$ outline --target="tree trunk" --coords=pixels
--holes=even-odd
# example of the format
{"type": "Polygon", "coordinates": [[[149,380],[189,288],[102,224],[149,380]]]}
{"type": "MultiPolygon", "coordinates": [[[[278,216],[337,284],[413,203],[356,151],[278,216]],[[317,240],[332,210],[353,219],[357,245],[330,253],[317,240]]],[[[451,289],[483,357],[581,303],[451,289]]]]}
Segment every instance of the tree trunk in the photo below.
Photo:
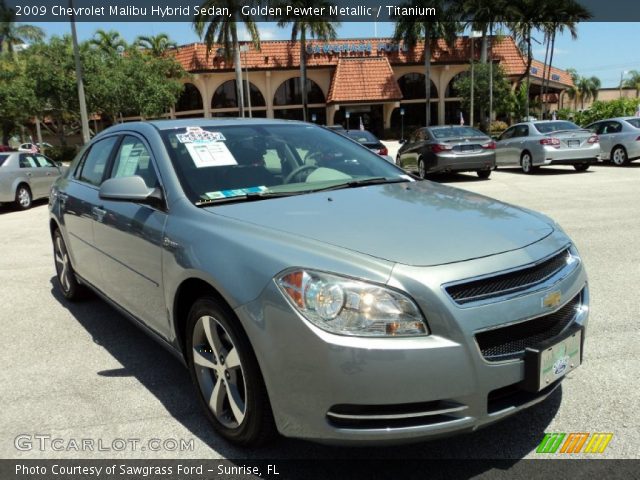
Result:
{"type": "Polygon", "coordinates": [[[235,24],[231,29],[234,54],[234,62],[236,81],[236,91],[238,103],[239,113],[240,118],[245,116],[244,107],[244,95],[242,79],[241,61],[239,45],[236,27],[235,28],[235,24]]]}
{"type": "Polygon", "coordinates": [[[547,63],[549,55],[550,40],[547,34],[545,34],[544,40],[546,44],[545,54],[543,66],[543,72],[541,86],[541,97],[543,108],[542,106],[543,118],[544,118],[546,111],[546,103],[545,88],[545,84],[547,76],[547,63]]]}
{"type": "Polygon", "coordinates": [[[482,30],[481,50],[480,57],[480,63],[485,64],[487,63],[488,57],[488,42],[487,29],[486,25],[483,25],[482,30]]]}
{"type": "Polygon", "coordinates": [[[531,33],[531,28],[530,25],[527,29],[526,37],[527,47],[527,57],[526,84],[525,112],[525,120],[528,121],[530,114],[530,73],[532,61],[532,56],[531,33]]]}
{"type": "Polygon", "coordinates": [[[545,92],[549,93],[548,92],[550,87],[551,74],[554,52],[555,45],[556,31],[554,30],[552,34],[550,52],[549,64],[548,69],[548,76],[546,84],[546,88],[545,92]]]}
{"type": "Polygon", "coordinates": [[[489,135],[491,135],[491,130],[493,111],[493,56],[492,52],[493,44],[493,35],[492,37],[493,29],[493,25],[491,22],[489,25],[489,35],[490,47],[489,54],[490,52],[489,65],[489,106],[488,131],[489,135]]]}
{"type": "Polygon", "coordinates": [[[301,74],[300,79],[300,89],[303,108],[303,121],[307,122],[309,117],[308,116],[308,99],[306,85],[307,81],[306,80],[307,76],[306,69],[306,26],[303,25],[300,31],[300,70],[301,74]]]}
{"type": "Polygon", "coordinates": [[[425,97],[426,101],[425,120],[425,126],[430,126],[431,122],[430,107],[430,100],[431,80],[430,76],[431,70],[431,61],[430,63],[431,55],[430,43],[431,35],[430,26],[428,22],[424,22],[424,38],[424,57],[425,79],[425,97]]]}

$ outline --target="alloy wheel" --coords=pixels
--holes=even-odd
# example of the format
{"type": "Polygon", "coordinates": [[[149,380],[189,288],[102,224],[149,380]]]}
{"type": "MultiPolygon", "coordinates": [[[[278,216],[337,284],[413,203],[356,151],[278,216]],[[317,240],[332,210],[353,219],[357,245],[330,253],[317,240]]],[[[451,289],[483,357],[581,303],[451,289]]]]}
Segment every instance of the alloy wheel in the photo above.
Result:
{"type": "Polygon", "coordinates": [[[418,165],[419,174],[420,178],[424,179],[426,176],[426,168],[423,160],[421,159],[420,158],[418,165]]]}
{"type": "Polygon", "coordinates": [[[238,352],[232,338],[222,324],[214,317],[206,315],[199,317],[193,331],[193,361],[199,387],[210,409],[217,421],[225,427],[231,429],[239,428],[245,418],[247,407],[246,403],[247,395],[244,370],[238,352]]]}
{"type": "Polygon", "coordinates": [[[55,237],[54,244],[54,250],[56,270],[59,282],[65,294],[67,294],[71,289],[71,271],[68,253],[60,235],[55,237]]]}
{"type": "Polygon", "coordinates": [[[31,193],[27,187],[22,186],[18,189],[17,198],[19,205],[22,209],[26,209],[31,206],[32,200],[31,193]]]}
{"type": "Polygon", "coordinates": [[[627,159],[626,152],[623,147],[618,147],[613,151],[612,156],[613,163],[617,166],[622,166],[626,163],[627,159]]]}
{"type": "Polygon", "coordinates": [[[522,169],[524,173],[528,174],[532,172],[533,168],[530,154],[526,153],[524,155],[523,153],[521,164],[522,162],[522,169]]]}

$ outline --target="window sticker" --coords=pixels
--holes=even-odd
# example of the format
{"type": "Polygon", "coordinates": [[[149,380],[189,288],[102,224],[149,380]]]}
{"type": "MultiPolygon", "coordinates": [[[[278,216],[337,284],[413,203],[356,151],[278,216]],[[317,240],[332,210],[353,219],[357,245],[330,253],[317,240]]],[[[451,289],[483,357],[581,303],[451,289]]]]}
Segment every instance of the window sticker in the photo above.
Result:
{"type": "Polygon", "coordinates": [[[194,162],[195,166],[199,168],[234,165],[238,164],[224,142],[217,142],[199,143],[186,143],[185,146],[194,162]]]}
{"type": "Polygon", "coordinates": [[[177,134],[176,137],[181,143],[204,143],[220,141],[226,141],[225,137],[219,132],[212,132],[204,130],[200,127],[186,127],[186,133],[182,134],[177,134]]]}
{"type": "Polygon", "coordinates": [[[249,194],[258,194],[266,191],[269,189],[265,186],[256,186],[254,187],[219,191],[209,192],[202,195],[207,199],[212,199],[227,198],[241,196],[249,194]]]}

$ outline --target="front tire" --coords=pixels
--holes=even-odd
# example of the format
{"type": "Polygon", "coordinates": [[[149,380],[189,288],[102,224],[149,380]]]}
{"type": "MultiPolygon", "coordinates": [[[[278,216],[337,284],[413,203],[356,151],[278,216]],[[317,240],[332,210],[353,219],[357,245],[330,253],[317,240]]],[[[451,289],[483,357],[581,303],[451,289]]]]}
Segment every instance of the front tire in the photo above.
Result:
{"type": "Polygon", "coordinates": [[[522,155],[521,158],[521,165],[523,173],[528,174],[533,174],[535,170],[535,168],[533,164],[532,158],[530,153],[525,151],[522,155]]]}
{"type": "Polygon", "coordinates": [[[30,189],[27,184],[22,184],[17,187],[15,198],[15,203],[18,209],[22,210],[26,210],[31,208],[33,200],[32,194],[30,189]]]}
{"type": "Polygon", "coordinates": [[[491,174],[491,170],[490,169],[488,170],[479,170],[476,172],[479,178],[482,179],[487,179],[489,178],[491,174]]]}
{"type": "Polygon", "coordinates": [[[611,156],[611,160],[614,165],[619,166],[625,166],[628,162],[628,158],[627,153],[625,148],[621,146],[616,146],[612,151],[611,156]]]}
{"type": "Polygon", "coordinates": [[[76,301],[85,297],[86,293],[86,287],[78,282],[72,266],[66,245],[59,229],[56,229],[53,234],[53,239],[54,257],[58,287],[63,296],[70,301],[76,301]]]}
{"type": "Polygon", "coordinates": [[[187,322],[187,360],[192,379],[198,390],[198,397],[207,417],[218,434],[233,443],[245,446],[261,444],[273,435],[275,428],[269,400],[261,373],[253,351],[245,334],[231,310],[212,297],[204,297],[195,302],[189,314],[187,322]]]}
{"type": "Polygon", "coordinates": [[[579,164],[575,164],[573,165],[575,170],[578,172],[584,172],[588,170],[590,166],[590,164],[588,163],[583,163],[579,164]]]}

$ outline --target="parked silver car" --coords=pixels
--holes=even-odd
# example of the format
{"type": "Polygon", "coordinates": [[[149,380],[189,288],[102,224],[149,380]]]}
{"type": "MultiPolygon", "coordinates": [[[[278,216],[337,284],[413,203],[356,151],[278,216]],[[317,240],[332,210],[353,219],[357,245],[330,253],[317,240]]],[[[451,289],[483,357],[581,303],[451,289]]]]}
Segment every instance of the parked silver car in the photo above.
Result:
{"type": "Polygon", "coordinates": [[[602,120],[585,127],[600,137],[601,155],[603,160],[609,160],[615,165],[620,166],[627,165],[630,161],[635,160],[640,158],[640,117],[621,117],[602,120]]]}
{"type": "Polygon", "coordinates": [[[50,188],[59,175],[63,172],[62,168],[44,155],[18,152],[0,152],[0,203],[14,202],[19,209],[27,209],[31,207],[33,200],[49,196],[50,188]]]}
{"type": "Polygon", "coordinates": [[[397,154],[396,164],[407,170],[417,172],[421,178],[425,178],[428,174],[437,173],[476,171],[478,176],[483,179],[488,179],[495,166],[495,152],[496,144],[490,137],[477,129],[465,126],[449,125],[418,128],[405,143],[401,140],[402,145],[397,154]]]}
{"type": "Polygon", "coordinates": [[[417,181],[366,148],[337,133],[308,123],[257,119],[241,120],[192,119],[122,124],[103,131],[78,155],[69,171],[55,183],[50,199],[50,225],[59,290],[69,300],[77,300],[88,286],[180,357],[187,365],[206,416],[219,434],[244,446],[264,441],[276,428],[282,435],[329,443],[357,444],[415,440],[474,430],[543,400],[557,387],[564,376],[580,365],[589,301],[587,278],[579,253],[562,229],[548,217],[461,190],[425,181],[417,181]]]}
{"type": "Polygon", "coordinates": [[[601,161],[599,139],[597,135],[568,121],[535,121],[516,124],[505,130],[497,140],[496,151],[496,163],[498,167],[505,166],[520,166],[525,174],[534,173],[538,167],[550,165],[572,165],[579,172],[586,171],[593,162],[601,161]]]}

